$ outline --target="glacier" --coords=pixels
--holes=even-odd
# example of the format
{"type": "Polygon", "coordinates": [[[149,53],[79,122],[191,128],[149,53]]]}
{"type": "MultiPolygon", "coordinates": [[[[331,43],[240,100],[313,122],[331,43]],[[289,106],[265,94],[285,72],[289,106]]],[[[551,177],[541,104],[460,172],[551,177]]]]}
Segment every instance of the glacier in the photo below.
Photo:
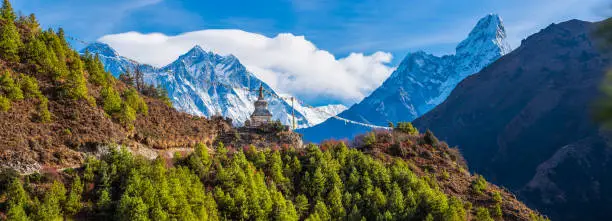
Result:
{"type": "Polygon", "coordinates": [[[82,49],[81,53],[89,52],[97,55],[103,64],[106,71],[117,77],[122,73],[133,71],[137,68],[143,72],[145,82],[152,85],[161,86],[168,91],[168,95],[176,109],[193,115],[209,117],[215,115],[220,115],[232,119],[235,126],[241,126],[250,116],[254,109],[253,103],[257,98],[257,90],[261,84],[266,92],[266,97],[273,120],[280,120],[283,124],[291,126],[293,121],[292,113],[295,113],[295,128],[302,128],[314,126],[347,109],[342,104],[316,107],[307,106],[302,101],[295,99],[292,107],[291,100],[286,96],[280,96],[264,82],[259,79],[245,68],[234,55],[221,56],[212,52],[207,52],[197,45],[171,63],[160,68],[138,62],[120,55],[111,47],[105,43],[95,42],[82,49]]]}
{"type": "MultiPolygon", "coordinates": [[[[426,113],[445,100],[458,83],[467,77],[478,72],[512,50],[506,39],[506,31],[501,18],[496,14],[490,14],[480,19],[465,39],[458,44],[454,54],[441,56],[436,56],[422,51],[418,51],[407,54],[396,69],[382,85],[361,101],[338,115],[344,118],[382,126],[387,126],[390,122],[411,121],[426,113]]],[[[371,128],[347,124],[336,119],[331,118],[316,126],[298,131],[304,134],[305,141],[319,142],[324,139],[334,138],[338,139],[351,138],[356,135],[371,130],[371,128]]]]}

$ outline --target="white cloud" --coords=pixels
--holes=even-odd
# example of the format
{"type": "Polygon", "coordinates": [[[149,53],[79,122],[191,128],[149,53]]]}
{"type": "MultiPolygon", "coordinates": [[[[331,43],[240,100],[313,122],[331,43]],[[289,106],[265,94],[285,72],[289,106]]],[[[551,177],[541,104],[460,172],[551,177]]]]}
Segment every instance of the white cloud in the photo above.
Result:
{"type": "Polygon", "coordinates": [[[306,100],[333,100],[348,104],[356,103],[376,88],[388,77],[393,70],[389,65],[393,55],[385,52],[378,52],[368,55],[360,53],[352,53],[346,57],[338,59],[334,55],[327,51],[319,49],[311,42],[300,36],[284,33],[271,38],[259,34],[236,30],[223,29],[219,30],[210,29],[169,36],[159,33],[144,34],[136,32],[131,32],[102,36],[99,41],[107,43],[117,50],[122,55],[138,61],[160,67],[170,63],[195,45],[199,45],[203,48],[223,55],[233,54],[252,72],[278,91],[282,93],[290,93],[306,100]]]}

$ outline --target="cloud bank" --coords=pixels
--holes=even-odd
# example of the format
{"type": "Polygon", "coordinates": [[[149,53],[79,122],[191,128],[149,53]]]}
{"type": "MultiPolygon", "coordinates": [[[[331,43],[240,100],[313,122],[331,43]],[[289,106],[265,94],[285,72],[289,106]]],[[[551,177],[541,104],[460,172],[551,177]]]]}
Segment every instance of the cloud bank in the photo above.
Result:
{"type": "Polygon", "coordinates": [[[323,100],[327,102],[340,102],[349,105],[359,101],[375,89],[390,75],[394,68],[390,66],[392,54],[384,52],[376,52],[368,55],[361,53],[351,53],[343,58],[337,58],[329,52],[318,48],[303,36],[298,36],[288,33],[279,34],[272,38],[262,35],[239,30],[223,29],[210,29],[179,34],[175,36],[169,36],[159,33],[152,33],[146,34],[135,32],[129,32],[104,36],[97,40],[112,46],[122,55],[138,61],[160,67],[167,65],[196,45],[200,45],[203,49],[223,55],[233,54],[253,73],[279,92],[293,94],[304,100],[317,103],[323,100]]]}

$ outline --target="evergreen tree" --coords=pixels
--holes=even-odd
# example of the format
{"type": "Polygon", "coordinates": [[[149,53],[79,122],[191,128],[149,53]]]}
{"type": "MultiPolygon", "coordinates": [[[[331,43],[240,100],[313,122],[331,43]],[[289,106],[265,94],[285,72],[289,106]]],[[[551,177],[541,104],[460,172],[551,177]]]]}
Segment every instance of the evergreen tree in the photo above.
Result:
{"type": "Polygon", "coordinates": [[[65,200],[65,195],[66,191],[63,185],[59,181],[54,181],[54,182],[50,189],[45,193],[44,199],[42,203],[33,203],[38,206],[34,212],[34,220],[62,220],[62,211],[61,206],[65,200]]]}
{"type": "Polygon", "coordinates": [[[14,178],[9,184],[7,188],[7,204],[17,206],[22,206],[26,204],[28,199],[28,197],[24,189],[23,188],[22,183],[16,178],[14,178]]]}
{"type": "Polygon", "coordinates": [[[71,62],[70,63],[69,70],[64,88],[68,97],[75,100],[80,99],[84,99],[88,100],[93,99],[88,95],[88,91],[86,81],[83,70],[83,65],[81,61],[76,52],[72,52],[70,58],[71,62]]]}
{"type": "Polygon", "coordinates": [[[0,77],[0,88],[6,95],[6,97],[12,100],[20,100],[24,98],[23,93],[21,89],[15,82],[10,73],[7,71],[1,76],[0,77]]]}
{"type": "Polygon", "coordinates": [[[19,33],[15,24],[16,17],[11,5],[8,0],[4,0],[2,7],[0,10],[0,15],[2,23],[0,27],[0,57],[8,61],[17,62],[20,60],[18,54],[22,43],[20,37],[19,33]]]}
{"type": "Polygon", "coordinates": [[[109,209],[111,205],[110,193],[109,193],[108,189],[102,189],[102,190],[100,193],[96,206],[98,209],[99,210],[103,211],[109,209]]]}
{"type": "Polygon", "coordinates": [[[40,90],[38,85],[38,81],[34,78],[27,75],[21,74],[19,78],[19,80],[20,88],[23,93],[23,97],[28,98],[36,98],[40,99],[43,96],[40,90]]]}
{"type": "Polygon", "coordinates": [[[301,217],[302,217],[308,212],[309,208],[308,198],[302,194],[301,194],[297,196],[295,200],[295,207],[297,211],[298,216],[301,217]]]}
{"type": "Polygon", "coordinates": [[[146,115],[148,114],[148,107],[146,103],[143,98],[140,97],[138,91],[133,88],[131,88],[124,92],[125,102],[128,105],[138,113],[146,115]]]}
{"type": "Polygon", "coordinates": [[[314,220],[327,221],[331,220],[332,216],[329,213],[329,211],[326,205],[321,201],[317,201],[315,205],[313,213],[309,216],[307,220],[314,220]]]}
{"type": "Polygon", "coordinates": [[[104,110],[107,114],[112,115],[122,110],[122,102],[121,98],[119,94],[114,88],[110,86],[106,86],[101,90],[102,104],[104,110]]]}
{"type": "Polygon", "coordinates": [[[74,180],[72,185],[71,190],[67,198],[66,202],[64,206],[64,212],[65,210],[67,215],[73,215],[77,213],[81,208],[81,195],[83,191],[83,185],[79,176],[77,175],[74,180]]]}
{"type": "Polygon", "coordinates": [[[128,105],[124,103],[121,106],[120,112],[118,114],[118,118],[120,123],[125,127],[126,127],[131,130],[134,126],[133,124],[136,119],[136,111],[133,109],[128,105]]]}

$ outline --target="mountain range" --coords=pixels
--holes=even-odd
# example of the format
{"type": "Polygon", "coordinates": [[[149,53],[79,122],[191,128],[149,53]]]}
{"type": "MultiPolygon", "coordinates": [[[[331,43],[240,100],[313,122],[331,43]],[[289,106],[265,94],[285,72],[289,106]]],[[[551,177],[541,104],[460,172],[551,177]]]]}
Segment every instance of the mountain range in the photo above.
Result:
{"type": "Polygon", "coordinates": [[[607,68],[612,64],[612,53],[600,50],[599,40],[591,34],[598,24],[576,20],[572,20],[558,24],[553,24],[524,40],[518,48],[496,61],[480,72],[463,80],[443,103],[412,123],[421,130],[429,129],[452,146],[458,146],[468,162],[472,171],[482,174],[494,183],[508,187],[529,205],[548,215],[554,220],[608,220],[612,205],[612,149],[610,132],[602,129],[593,119],[593,105],[600,95],[599,88],[607,68]]]}
{"type": "Polygon", "coordinates": [[[313,126],[346,109],[344,105],[330,105],[312,108],[303,106],[303,102],[296,99],[292,106],[290,98],[280,96],[264,82],[259,79],[245,68],[234,55],[221,56],[212,52],[207,52],[197,45],[171,63],[160,68],[138,62],[120,55],[107,44],[97,42],[89,45],[81,50],[81,54],[87,52],[98,55],[106,70],[116,77],[123,73],[138,69],[144,73],[144,79],[147,84],[160,85],[168,91],[168,95],[176,109],[191,114],[201,116],[208,116],[219,115],[233,119],[234,125],[242,125],[247,120],[254,109],[253,103],[257,98],[257,90],[261,85],[266,92],[266,99],[269,104],[269,108],[275,120],[279,120],[286,125],[292,125],[292,113],[295,113],[295,123],[297,128],[313,126]]]}
{"type": "MultiPolygon", "coordinates": [[[[362,101],[339,114],[339,117],[376,125],[387,126],[389,122],[410,121],[426,113],[447,98],[450,93],[461,80],[479,71],[502,56],[510,52],[511,48],[506,41],[506,32],[501,18],[495,14],[489,14],[479,20],[466,39],[460,42],[457,47],[454,55],[437,56],[421,51],[410,53],[405,57],[398,67],[383,84],[362,101]]],[[[307,129],[300,130],[306,141],[319,142],[324,139],[334,138],[338,139],[351,138],[358,134],[371,130],[371,128],[347,123],[337,119],[331,118],[318,125],[307,129]]]]}

